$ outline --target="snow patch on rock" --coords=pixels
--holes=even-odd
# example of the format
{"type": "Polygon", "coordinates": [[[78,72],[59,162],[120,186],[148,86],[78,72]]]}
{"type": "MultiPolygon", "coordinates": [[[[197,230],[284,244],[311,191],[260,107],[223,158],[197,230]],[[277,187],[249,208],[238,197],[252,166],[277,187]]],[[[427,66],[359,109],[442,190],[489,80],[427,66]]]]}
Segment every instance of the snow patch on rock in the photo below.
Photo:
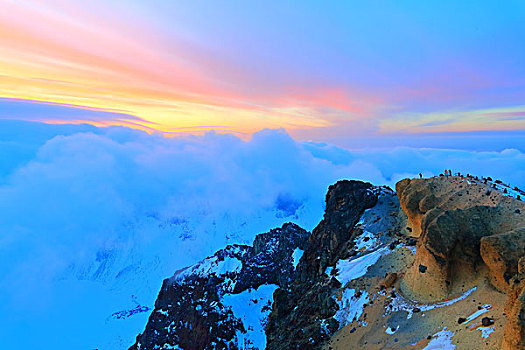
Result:
{"type": "Polygon", "coordinates": [[[465,322],[465,324],[466,324],[475,319],[481,315],[487,312],[488,312],[491,307],[491,305],[489,304],[485,304],[478,310],[469,316],[467,318],[465,322]]]}
{"type": "Polygon", "coordinates": [[[495,326],[493,325],[494,326],[484,327],[478,327],[478,331],[479,329],[481,332],[481,336],[485,341],[495,330],[495,326]]]}
{"type": "Polygon", "coordinates": [[[337,262],[336,267],[338,271],[335,277],[344,285],[349,282],[366,274],[368,268],[374,265],[378,261],[380,257],[389,253],[388,247],[383,247],[365,255],[359,257],[352,260],[341,260],[337,262]]]}
{"type": "Polygon", "coordinates": [[[379,242],[377,237],[371,232],[367,231],[364,231],[355,241],[355,246],[356,250],[361,251],[367,251],[372,249],[378,246],[379,242]]]}
{"type": "Polygon", "coordinates": [[[394,312],[401,311],[405,311],[408,313],[407,318],[408,320],[412,317],[414,308],[418,308],[422,312],[429,311],[433,309],[438,308],[449,306],[468,297],[469,295],[477,289],[477,286],[464,293],[458,297],[453,299],[435,303],[431,304],[423,304],[409,299],[403,296],[398,293],[395,298],[392,299],[391,306],[387,314],[394,312]]]}
{"type": "Polygon", "coordinates": [[[399,326],[395,327],[397,328],[390,327],[386,327],[385,333],[391,335],[395,334],[399,329],[399,326]]]}
{"type": "Polygon", "coordinates": [[[293,258],[293,262],[294,268],[296,268],[304,252],[304,251],[299,248],[296,248],[293,252],[292,256],[293,258]]]}
{"type": "Polygon", "coordinates": [[[237,331],[237,345],[241,348],[246,349],[250,348],[259,349],[264,349],[266,345],[265,325],[273,302],[273,293],[279,287],[276,285],[263,285],[256,289],[250,289],[238,294],[225,294],[222,299],[222,302],[225,306],[230,307],[235,317],[241,319],[246,332],[237,331]]]}
{"type": "Polygon", "coordinates": [[[339,307],[339,309],[333,317],[339,322],[339,329],[358,319],[362,315],[364,308],[364,304],[369,302],[368,292],[363,292],[357,297],[355,289],[344,289],[341,294],[337,295],[335,299],[339,307]]]}
{"type": "Polygon", "coordinates": [[[455,334],[454,332],[446,330],[446,326],[444,329],[434,335],[434,337],[423,350],[452,350],[456,348],[456,345],[452,344],[452,338],[455,334]]]}
{"type": "Polygon", "coordinates": [[[242,263],[239,259],[232,257],[225,257],[222,259],[216,256],[205,259],[199,263],[180,272],[176,277],[179,280],[185,277],[188,277],[192,275],[196,275],[204,277],[213,274],[217,276],[221,276],[230,273],[239,272],[242,267],[242,263]]]}

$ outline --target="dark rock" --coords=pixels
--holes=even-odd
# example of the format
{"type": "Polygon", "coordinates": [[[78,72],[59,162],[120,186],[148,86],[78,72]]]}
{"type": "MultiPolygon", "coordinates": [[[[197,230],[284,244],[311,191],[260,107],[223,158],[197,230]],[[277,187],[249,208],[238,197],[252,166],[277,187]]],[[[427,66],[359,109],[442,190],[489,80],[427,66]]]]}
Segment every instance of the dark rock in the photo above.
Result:
{"type": "Polygon", "coordinates": [[[330,286],[336,288],[340,288],[342,286],[341,282],[340,282],[334,277],[333,276],[330,280],[330,286]]]}
{"type": "Polygon", "coordinates": [[[425,266],[421,264],[419,266],[419,272],[424,273],[427,271],[427,266],[425,266]]]}
{"type": "Polygon", "coordinates": [[[483,317],[482,320],[482,325],[486,327],[494,324],[494,320],[491,318],[487,317],[483,317]]]}
{"type": "Polygon", "coordinates": [[[415,246],[417,244],[417,240],[413,238],[411,238],[406,241],[407,246],[415,246]]]}
{"type": "Polygon", "coordinates": [[[324,272],[327,266],[333,266],[343,256],[347,255],[349,242],[352,235],[352,231],[365,210],[374,206],[377,202],[377,195],[374,187],[370,184],[358,181],[339,181],[334,185],[330,186],[326,198],[326,211],[323,219],[313,231],[309,239],[307,247],[297,268],[298,273],[289,289],[278,294],[276,299],[274,295],[274,307],[269,317],[266,331],[267,337],[267,349],[271,350],[306,349],[318,349],[329,339],[329,335],[321,331],[320,320],[332,317],[338,308],[332,297],[333,287],[327,284],[324,272]]]}
{"type": "Polygon", "coordinates": [[[146,350],[176,345],[185,349],[210,349],[214,343],[217,348],[237,349],[234,342],[237,332],[247,332],[241,319],[236,318],[232,311],[221,303],[221,296],[225,294],[238,294],[250,288],[256,288],[264,284],[275,284],[285,289],[289,287],[295,274],[292,255],[296,248],[305,249],[309,233],[295,224],[285,224],[280,228],[274,229],[269,232],[257,235],[252,246],[234,245],[226,247],[200,263],[177,272],[172,278],[165,280],[155,303],[155,308],[150,316],[144,332],[138,336],[135,344],[130,349],[135,350],[140,348],[146,350]],[[226,259],[237,259],[242,265],[239,271],[215,273],[210,272],[204,273],[199,272],[213,264],[217,265],[226,259]]]}
{"type": "Polygon", "coordinates": [[[460,324],[464,323],[467,319],[462,317],[461,316],[458,320],[458,324],[460,324]]]}

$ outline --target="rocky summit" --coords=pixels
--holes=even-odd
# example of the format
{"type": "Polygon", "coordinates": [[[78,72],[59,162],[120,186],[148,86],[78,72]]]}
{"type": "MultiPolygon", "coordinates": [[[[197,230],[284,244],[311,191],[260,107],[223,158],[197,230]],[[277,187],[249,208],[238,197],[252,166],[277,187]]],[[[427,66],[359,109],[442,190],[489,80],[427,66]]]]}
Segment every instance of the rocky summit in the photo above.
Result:
{"type": "Polygon", "coordinates": [[[231,245],[195,265],[177,272],[164,282],[145,329],[130,349],[444,349],[525,349],[525,204],[521,200],[523,192],[498,180],[468,176],[441,176],[424,179],[405,179],[397,183],[395,190],[358,181],[340,181],[328,188],[324,218],[311,233],[291,223],[256,236],[252,246],[231,245]]]}

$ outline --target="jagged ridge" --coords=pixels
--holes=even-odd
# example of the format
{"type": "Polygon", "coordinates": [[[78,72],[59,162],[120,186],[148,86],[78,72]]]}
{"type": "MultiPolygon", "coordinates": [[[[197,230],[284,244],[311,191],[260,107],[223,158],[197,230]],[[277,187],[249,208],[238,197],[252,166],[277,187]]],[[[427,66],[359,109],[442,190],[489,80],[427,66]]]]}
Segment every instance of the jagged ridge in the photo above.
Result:
{"type": "Polygon", "coordinates": [[[237,245],[229,246],[197,264],[177,272],[164,282],[145,330],[130,349],[231,349],[264,348],[266,341],[264,330],[265,318],[270,311],[273,291],[279,287],[287,288],[295,273],[294,252],[296,260],[298,253],[305,249],[309,233],[295,224],[288,223],[279,228],[256,236],[253,246],[237,245]],[[252,315],[244,313],[242,304],[250,304],[253,310],[247,312],[260,313],[253,319],[252,315]]]}

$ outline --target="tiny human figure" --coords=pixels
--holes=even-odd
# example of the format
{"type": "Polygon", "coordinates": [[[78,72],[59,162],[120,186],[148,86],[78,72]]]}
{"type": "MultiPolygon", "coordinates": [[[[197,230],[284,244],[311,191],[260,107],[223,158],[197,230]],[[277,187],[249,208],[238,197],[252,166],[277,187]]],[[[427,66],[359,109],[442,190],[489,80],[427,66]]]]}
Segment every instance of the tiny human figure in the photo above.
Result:
{"type": "Polygon", "coordinates": [[[422,178],[422,173],[419,173],[419,177],[422,178]]]}
{"type": "Polygon", "coordinates": [[[448,170],[445,169],[444,173],[446,177],[447,175],[448,177],[448,170]]]}
{"type": "Polygon", "coordinates": [[[452,176],[453,175],[451,170],[449,168],[448,173],[449,171],[449,176],[452,176]]]}

